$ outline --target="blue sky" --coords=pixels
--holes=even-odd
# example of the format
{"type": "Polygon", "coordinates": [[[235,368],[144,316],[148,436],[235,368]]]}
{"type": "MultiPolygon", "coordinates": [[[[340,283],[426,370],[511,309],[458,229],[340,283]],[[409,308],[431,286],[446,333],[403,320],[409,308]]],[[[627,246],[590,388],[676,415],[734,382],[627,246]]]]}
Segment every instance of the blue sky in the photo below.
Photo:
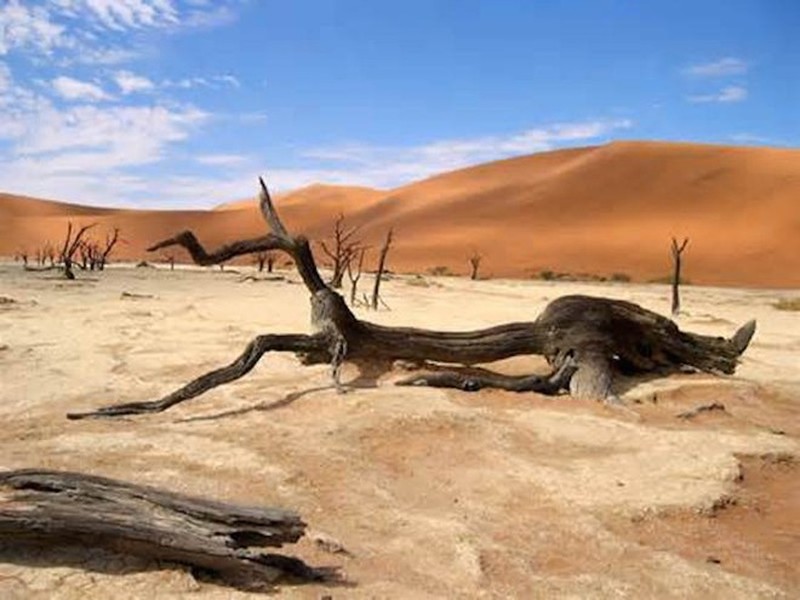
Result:
{"type": "Polygon", "coordinates": [[[0,190],[91,204],[139,207],[204,207],[254,194],[257,174],[265,174],[274,189],[291,189],[315,182],[357,184],[389,188],[444,171],[504,157],[569,146],[591,145],[615,139],[650,139],[797,147],[800,143],[800,3],[791,0],[663,1],[405,0],[399,3],[374,0],[0,0],[0,190]]]}

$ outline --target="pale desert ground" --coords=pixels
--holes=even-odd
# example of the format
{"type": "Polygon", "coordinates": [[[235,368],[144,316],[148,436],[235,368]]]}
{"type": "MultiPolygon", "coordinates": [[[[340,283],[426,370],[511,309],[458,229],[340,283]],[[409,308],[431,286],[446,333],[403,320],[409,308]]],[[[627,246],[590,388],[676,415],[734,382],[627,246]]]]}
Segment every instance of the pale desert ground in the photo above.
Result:
{"type": "MultiPolygon", "coordinates": [[[[735,377],[681,374],[667,379],[620,382],[621,405],[491,391],[473,393],[392,386],[403,372],[390,373],[374,387],[335,393],[326,367],[302,367],[292,355],[269,355],[246,377],[158,415],[116,420],[67,421],[64,414],[116,402],[155,399],[200,374],[233,359],[256,333],[309,331],[307,293],[290,272],[287,281],[238,281],[249,270],[113,268],[71,283],[6,262],[0,272],[0,308],[0,469],[35,467],[83,471],[230,501],[296,509],[313,532],[336,538],[351,554],[326,554],[308,539],[283,550],[316,565],[340,565],[351,586],[281,586],[277,598],[792,598],[800,589],[800,313],[775,310],[773,302],[798,292],[685,287],[680,327],[728,337],[745,319],[758,318],[758,331],[735,377]],[[726,407],[685,421],[675,415],[714,400],[726,407]],[[152,297],[122,297],[124,292],[152,297]]],[[[456,330],[534,318],[549,300],[564,294],[584,293],[629,299],[665,315],[669,291],[662,285],[588,284],[401,276],[386,283],[384,296],[392,311],[356,312],[376,322],[456,330]]],[[[0,547],[0,598],[240,598],[247,593],[193,579],[184,567],[157,565],[96,550],[36,551],[0,547]]],[[[530,356],[496,366],[508,372],[546,371],[544,361],[530,356]]]]}

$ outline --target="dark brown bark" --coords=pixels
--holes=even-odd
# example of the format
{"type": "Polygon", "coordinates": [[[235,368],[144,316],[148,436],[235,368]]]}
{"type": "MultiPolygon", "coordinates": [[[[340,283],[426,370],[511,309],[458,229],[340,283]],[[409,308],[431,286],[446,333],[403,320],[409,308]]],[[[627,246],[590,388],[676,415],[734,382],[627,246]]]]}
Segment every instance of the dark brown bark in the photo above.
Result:
{"type": "Polygon", "coordinates": [[[72,268],[75,254],[81,246],[83,242],[83,237],[88,230],[95,226],[95,224],[86,225],[79,229],[73,239],[72,234],[73,229],[72,222],[68,222],[67,232],[61,252],[60,258],[63,266],[65,277],[70,280],[74,280],[75,276],[72,268]]]}
{"type": "Polygon", "coordinates": [[[356,306],[357,286],[363,270],[363,264],[366,252],[366,248],[361,247],[358,253],[357,269],[354,271],[352,265],[353,261],[348,261],[347,268],[347,273],[351,284],[350,293],[350,306],[356,306]]]}
{"type": "Polygon", "coordinates": [[[681,256],[688,243],[689,238],[684,238],[683,242],[679,245],[676,239],[673,236],[671,248],[673,260],[672,295],[672,301],[671,312],[674,317],[678,316],[680,309],[679,286],[681,282],[681,256]]]}
{"type": "MultiPolygon", "coordinates": [[[[151,247],[151,251],[176,244],[185,247],[199,265],[215,264],[242,254],[274,249],[285,251],[293,258],[311,296],[311,321],[315,334],[259,335],[232,364],[204,375],[158,401],[114,405],[91,412],[70,414],[70,418],[113,416],[158,412],[246,374],[267,351],[286,351],[298,353],[305,364],[330,362],[335,383],[339,386],[339,368],[345,359],[361,366],[390,365],[394,360],[423,361],[466,366],[488,363],[517,355],[543,355],[554,369],[552,375],[511,378],[485,372],[480,375],[453,372],[419,376],[405,382],[463,389],[488,387],[553,394],[567,388],[574,396],[604,399],[610,395],[614,373],[668,373],[687,366],[713,373],[732,373],[755,332],[755,321],[748,322],[730,340],[680,331],[673,321],[630,302],[578,295],[565,296],[552,301],[535,321],[510,323],[473,331],[445,332],[403,327],[387,327],[356,319],[341,296],[323,283],[305,237],[290,237],[277,214],[262,180],[261,210],[273,234],[230,244],[209,254],[189,231],[151,247]]],[[[390,229],[383,249],[378,272],[385,267],[385,257],[392,240],[390,229]]]]}
{"type": "Polygon", "coordinates": [[[98,247],[97,264],[97,268],[100,270],[104,270],[110,255],[119,241],[119,228],[114,228],[112,234],[106,234],[105,247],[101,252],[98,247]]]}
{"type": "Polygon", "coordinates": [[[289,570],[292,576],[303,575],[309,579],[323,579],[336,573],[330,569],[314,569],[294,558],[261,552],[263,547],[276,547],[295,542],[304,535],[305,524],[295,512],[287,510],[227,504],[106,478],[77,473],[28,469],[0,472],[0,536],[5,540],[45,546],[72,545],[99,547],[156,560],[164,560],[200,568],[214,573],[230,584],[249,589],[267,589],[289,570]]]}
{"type": "Polygon", "coordinates": [[[333,245],[330,249],[324,241],[320,241],[320,246],[325,254],[331,259],[333,272],[329,284],[332,289],[341,289],[344,275],[350,263],[354,258],[360,247],[360,242],[352,239],[353,235],[361,228],[357,226],[346,229],[344,225],[344,215],[340,213],[335,221],[334,228],[333,245]]]}
{"type": "Polygon", "coordinates": [[[390,227],[389,231],[388,231],[379,255],[379,259],[377,271],[375,277],[372,295],[370,305],[373,310],[377,310],[379,302],[380,294],[379,290],[383,275],[384,275],[386,263],[386,258],[392,242],[393,236],[393,231],[390,227]]]}
{"type": "Polygon", "coordinates": [[[482,258],[482,256],[476,252],[470,257],[469,261],[471,268],[470,280],[477,280],[478,276],[478,272],[482,258]]]}

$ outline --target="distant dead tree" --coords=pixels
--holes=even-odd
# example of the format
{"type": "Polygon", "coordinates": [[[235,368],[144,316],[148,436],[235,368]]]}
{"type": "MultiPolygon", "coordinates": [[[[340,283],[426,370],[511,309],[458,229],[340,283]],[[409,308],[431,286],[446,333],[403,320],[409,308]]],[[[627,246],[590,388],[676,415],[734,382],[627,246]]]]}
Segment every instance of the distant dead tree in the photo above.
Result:
{"type": "Polygon", "coordinates": [[[56,257],[56,248],[50,242],[46,242],[43,248],[43,258],[49,261],[51,267],[55,267],[56,257]]]}
{"type": "Polygon", "coordinates": [[[171,253],[163,255],[162,260],[168,262],[170,266],[170,271],[174,270],[175,261],[175,257],[174,254],[171,253]]]}
{"type": "Polygon", "coordinates": [[[482,257],[476,250],[469,259],[471,269],[470,280],[478,280],[478,272],[482,257]]]}
{"type": "Polygon", "coordinates": [[[95,270],[99,249],[95,241],[88,240],[83,240],[78,247],[78,253],[80,257],[80,262],[77,263],[81,270],[95,270]]]}
{"type": "Polygon", "coordinates": [[[357,270],[354,273],[352,266],[353,260],[347,262],[347,273],[351,284],[350,297],[350,302],[351,306],[355,306],[356,304],[357,285],[362,273],[365,255],[367,248],[365,247],[361,247],[358,252],[357,270]]]}
{"type": "Polygon", "coordinates": [[[257,264],[259,272],[263,272],[265,265],[266,265],[268,273],[272,273],[276,259],[274,252],[268,251],[266,252],[259,252],[255,254],[255,261],[257,264]]]}
{"type": "Polygon", "coordinates": [[[21,249],[17,251],[14,257],[15,262],[22,261],[24,267],[28,267],[28,253],[26,249],[21,249]]]}
{"type": "Polygon", "coordinates": [[[385,240],[380,252],[377,272],[376,273],[370,306],[373,310],[377,310],[380,296],[379,293],[380,284],[385,270],[386,257],[391,245],[393,237],[393,230],[391,227],[387,233],[385,240]]]}
{"type": "Polygon", "coordinates": [[[678,316],[680,309],[679,286],[681,282],[681,278],[680,274],[681,268],[681,255],[685,249],[689,241],[688,237],[684,238],[680,246],[675,237],[672,237],[671,248],[673,260],[672,295],[672,313],[673,317],[678,316]]]}
{"type": "Polygon", "coordinates": [[[105,242],[105,246],[101,251],[98,245],[96,256],[96,263],[97,269],[103,271],[113,250],[119,241],[119,228],[114,227],[112,234],[106,234],[105,242]]]}
{"type": "Polygon", "coordinates": [[[60,255],[60,260],[64,270],[64,276],[70,280],[74,280],[75,276],[72,269],[74,262],[74,258],[75,254],[81,246],[84,236],[88,230],[95,226],[95,224],[83,226],[79,229],[73,239],[73,226],[71,220],[68,224],[67,232],[60,255]]]}
{"type": "Polygon", "coordinates": [[[324,241],[320,241],[320,245],[324,253],[331,259],[333,271],[329,284],[332,288],[337,289],[342,288],[342,281],[348,264],[354,259],[357,252],[360,247],[360,243],[352,239],[353,235],[361,228],[358,225],[347,229],[344,224],[344,216],[341,212],[337,218],[334,225],[333,247],[329,248],[324,241]]]}

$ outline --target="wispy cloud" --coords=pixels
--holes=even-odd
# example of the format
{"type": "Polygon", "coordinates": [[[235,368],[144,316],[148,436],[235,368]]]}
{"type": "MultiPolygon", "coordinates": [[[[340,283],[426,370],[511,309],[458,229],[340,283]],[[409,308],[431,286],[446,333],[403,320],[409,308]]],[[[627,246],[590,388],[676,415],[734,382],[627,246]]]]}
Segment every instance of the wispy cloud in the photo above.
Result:
{"type": "Polygon", "coordinates": [[[742,86],[731,85],[723,88],[715,93],[709,94],[688,96],[688,101],[695,103],[734,103],[741,102],[747,99],[748,95],[748,89],[742,86]]]}
{"type": "Polygon", "coordinates": [[[149,31],[160,31],[166,33],[218,26],[236,19],[239,0],[222,0],[205,4],[189,0],[4,0],[0,5],[0,57],[16,50],[25,51],[30,58],[43,57],[62,65],[73,64],[119,64],[137,56],[142,51],[136,48],[136,38],[149,31]]]}
{"type": "Polygon", "coordinates": [[[505,136],[488,136],[473,138],[436,141],[410,147],[388,147],[354,143],[338,146],[312,149],[303,153],[305,157],[319,160],[330,168],[328,174],[336,179],[335,183],[345,183],[369,185],[377,187],[390,187],[443,172],[502,158],[552,149],[564,145],[597,142],[616,132],[632,127],[633,121],[626,119],[613,120],[596,120],[555,124],[534,128],[505,136]]]}
{"type": "Polygon", "coordinates": [[[247,156],[236,154],[213,154],[209,155],[200,155],[193,158],[198,164],[217,166],[228,166],[241,165],[248,162],[250,160],[247,156]]]}
{"type": "Polygon", "coordinates": [[[219,89],[223,87],[228,87],[241,88],[241,83],[235,76],[228,74],[223,75],[197,76],[184,78],[177,80],[165,80],[160,84],[166,88],[178,88],[183,89],[202,88],[219,89]]]}
{"type": "Polygon", "coordinates": [[[750,63],[742,59],[734,57],[727,57],[714,61],[696,64],[687,67],[682,71],[686,75],[696,77],[720,77],[746,74],[750,66],[750,63]]]}
{"type": "Polygon", "coordinates": [[[52,80],[52,87],[56,94],[66,100],[74,100],[95,101],[108,100],[113,98],[108,94],[99,86],[93,83],[83,81],[65,76],[60,76],[52,80]]]}
{"type": "Polygon", "coordinates": [[[70,45],[71,41],[65,33],[65,26],[54,22],[49,11],[45,6],[39,5],[22,4],[19,0],[11,0],[0,6],[0,56],[8,54],[12,49],[18,48],[25,49],[48,55],[56,48],[70,45]]]}
{"type": "Polygon", "coordinates": [[[94,104],[95,100],[107,98],[107,93],[93,84],[64,77],[55,79],[52,83],[57,92],[76,103],[64,106],[56,105],[50,98],[16,83],[7,65],[0,63],[0,178],[4,189],[49,196],[60,196],[82,201],[108,201],[121,195],[116,183],[121,180],[133,181],[129,169],[162,161],[171,146],[184,141],[211,118],[209,114],[191,105],[161,104],[126,106],[112,103],[94,104]]]}
{"type": "Polygon", "coordinates": [[[135,74],[129,71],[119,71],[114,74],[114,80],[122,94],[129,94],[138,92],[149,91],[155,88],[155,84],[149,79],[143,76],[135,74]]]}
{"type": "Polygon", "coordinates": [[[796,142],[794,144],[786,140],[778,139],[771,137],[764,136],[747,133],[740,133],[730,136],[731,140],[737,143],[745,145],[771,146],[778,147],[796,147],[800,145],[800,143],[796,142]]]}

